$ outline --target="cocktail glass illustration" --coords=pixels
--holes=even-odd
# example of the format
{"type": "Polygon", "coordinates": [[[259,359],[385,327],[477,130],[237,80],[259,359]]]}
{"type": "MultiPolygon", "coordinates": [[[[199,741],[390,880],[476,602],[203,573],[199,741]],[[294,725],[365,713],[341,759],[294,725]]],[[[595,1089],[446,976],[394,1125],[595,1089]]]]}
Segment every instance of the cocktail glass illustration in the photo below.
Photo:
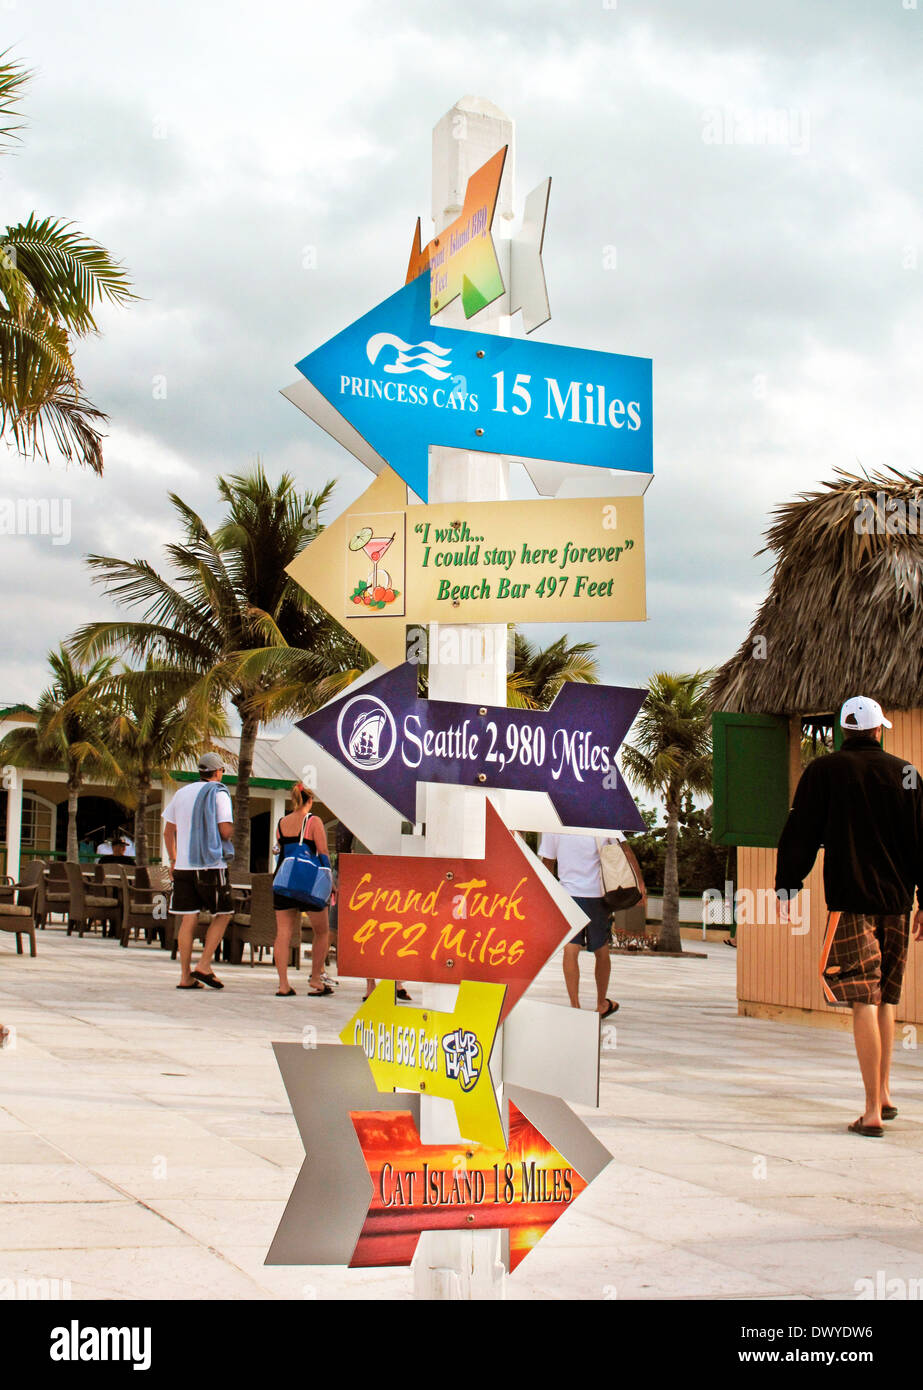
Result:
{"type": "Polygon", "coordinates": [[[380,611],[395,603],[400,591],[395,589],[391,576],[381,562],[397,537],[396,531],[388,535],[375,535],[371,526],[363,526],[348,541],[349,550],[355,554],[364,553],[369,562],[366,578],[358,581],[348,597],[352,604],[360,605],[373,611],[380,611]]]}

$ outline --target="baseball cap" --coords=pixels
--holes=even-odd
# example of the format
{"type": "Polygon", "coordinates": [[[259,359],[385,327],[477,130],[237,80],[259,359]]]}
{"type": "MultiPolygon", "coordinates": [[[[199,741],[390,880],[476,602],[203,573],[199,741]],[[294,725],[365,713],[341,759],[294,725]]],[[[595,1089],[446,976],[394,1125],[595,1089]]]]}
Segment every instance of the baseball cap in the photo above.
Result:
{"type": "Polygon", "coordinates": [[[884,717],[881,707],[877,701],[866,697],[857,696],[849,699],[843,704],[840,714],[840,726],[848,730],[870,730],[880,726],[892,728],[892,723],[884,717]]]}
{"type": "Polygon", "coordinates": [[[207,752],[200,757],[198,764],[198,770],[201,772],[214,772],[218,770],[224,770],[225,765],[221,757],[217,754],[213,752],[207,752]]]}

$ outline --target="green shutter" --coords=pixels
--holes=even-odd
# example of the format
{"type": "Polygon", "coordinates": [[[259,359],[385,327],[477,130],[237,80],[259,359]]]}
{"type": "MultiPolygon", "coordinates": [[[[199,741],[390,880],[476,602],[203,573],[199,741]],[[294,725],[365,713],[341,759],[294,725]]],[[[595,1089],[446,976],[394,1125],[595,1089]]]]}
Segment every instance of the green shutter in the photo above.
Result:
{"type": "Polygon", "coordinates": [[[713,760],[713,814],[712,837],[714,843],[727,846],[776,847],[789,810],[789,724],[786,718],[778,716],[719,712],[712,716],[713,760]]]}

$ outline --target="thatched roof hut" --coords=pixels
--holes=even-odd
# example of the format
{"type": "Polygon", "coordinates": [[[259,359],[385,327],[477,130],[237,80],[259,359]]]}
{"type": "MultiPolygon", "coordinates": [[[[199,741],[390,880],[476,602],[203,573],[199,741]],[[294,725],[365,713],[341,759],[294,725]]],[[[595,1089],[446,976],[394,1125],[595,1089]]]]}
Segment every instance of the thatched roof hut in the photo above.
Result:
{"type": "Polygon", "coordinates": [[[923,707],[923,475],[907,475],[894,470],[862,476],[838,470],[834,480],[776,509],[765,549],[777,556],[771,589],[739,651],[716,672],[710,691],[714,709],[749,713],[800,714],[834,710],[851,694],[864,693],[891,710],[923,707]]]}
{"type": "MultiPolygon", "coordinates": [[[[827,1006],[817,966],[827,926],[821,852],[797,900],[799,919],[788,932],[775,926],[775,849],[807,757],[817,752],[816,737],[832,748],[841,736],[836,713],[845,698],[859,693],[877,699],[894,726],[883,730],[884,748],[920,770],[923,766],[923,478],[892,471],[864,476],[838,471],[833,481],[776,509],[765,548],[777,557],[770,590],[738,652],[718,670],[712,682],[714,769],[713,834],[718,843],[737,847],[738,995],[740,1013],[837,1025],[837,1013],[827,1006]]],[[[910,953],[897,1018],[923,1025],[923,958],[910,953]]]]}

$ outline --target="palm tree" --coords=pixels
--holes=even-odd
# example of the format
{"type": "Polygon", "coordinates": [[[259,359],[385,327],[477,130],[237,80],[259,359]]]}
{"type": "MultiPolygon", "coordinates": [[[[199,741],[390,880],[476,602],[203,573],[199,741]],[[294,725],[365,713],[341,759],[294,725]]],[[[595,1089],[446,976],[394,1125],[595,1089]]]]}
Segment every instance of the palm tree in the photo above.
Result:
{"type": "Polygon", "coordinates": [[[711,708],[706,694],[710,671],[679,675],[660,672],[651,677],[648,696],[636,723],[636,743],[622,747],[622,767],[629,779],[663,800],[666,812],[663,917],[658,948],[665,951],[682,951],[678,917],[679,895],[677,867],[677,844],[679,820],[684,794],[710,791],[712,776],[711,739],[711,708]]]}
{"type": "MultiPolygon", "coordinates": [[[[49,217],[39,218],[33,211],[26,220],[7,227],[0,237],[0,435],[9,434],[20,453],[36,453],[47,459],[49,451],[46,429],[55,447],[69,461],[75,458],[98,474],[103,470],[101,427],[108,418],[84,398],[74,365],[73,341],[98,331],[93,309],[100,300],[122,305],[135,299],[127,273],[102,246],[80,234],[72,223],[49,217]]],[[[8,50],[0,58],[0,154],[18,139],[19,126],[4,123],[18,111],[18,102],[32,74],[8,57],[8,50]]]]}
{"type": "Polygon", "coordinates": [[[233,754],[213,740],[228,733],[227,715],[219,705],[209,708],[204,727],[189,722],[184,702],[197,677],[148,658],[142,670],[123,669],[106,675],[73,698],[70,707],[78,710],[94,702],[112,711],[105,731],[120,770],[116,785],[124,790],[127,803],[134,807],[134,837],[136,863],[147,866],[149,859],[146,816],[153,781],[167,776],[181,764],[197,757],[205,748],[218,751],[233,764],[233,754]]]}
{"type": "Polygon", "coordinates": [[[12,730],[0,743],[0,762],[19,767],[40,768],[66,771],[68,802],[67,861],[78,863],[77,809],[80,790],[85,781],[85,770],[89,767],[99,768],[113,777],[119,776],[119,768],[106,744],[106,726],[111,714],[100,700],[83,700],[79,709],[74,708],[74,699],[103,680],[111,671],[112,658],[101,658],[82,670],[63,647],[49,653],[48,659],[53,677],[52,684],[38,697],[36,725],[12,730]]]}
{"type": "Polygon", "coordinates": [[[240,718],[240,747],[235,798],[235,856],[244,867],[249,864],[250,840],[249,798],[255,742],[261,723],[296,703],[305,713],[317,699],[311,685],[339,670],[351,674],[358,655],[368,664],[367,656],[285,571],[319,527],[319,517],[335,485],[329,482],[315,494],[300,494],[288,473],[273,487],[259,462],[251,473],[218,479],[218,493],[229,509],[223,524],[212,533],[201,518],[174,493],[169,496],[184,531],[183,542],[166,547],[176,573],[176,582],[163,578],[149,562],[91,555],[86,560],[113,597],[130,607],[142,607],[143,621],[96,622],[83,627],[70,640],[70,648],[81,660],[121,650],[134,659],[150,657],[184,675],[194,676],[185,698],[185,718],[192,728],[205,729],[209,713],[228,699],[240,718]]]}
{"type": "Polygon", "coordinates": [[[514,639],[514,668],[507,681],[507,702],[510,707],[537,709],[548,709],[564,683],[570,681],[599,683],[598,663],[594,654],[596,649],[593,643],[578,643],[568,646],[566,634],[547,648],[542,649],[531,643],[517,630],[514,639]]]}

